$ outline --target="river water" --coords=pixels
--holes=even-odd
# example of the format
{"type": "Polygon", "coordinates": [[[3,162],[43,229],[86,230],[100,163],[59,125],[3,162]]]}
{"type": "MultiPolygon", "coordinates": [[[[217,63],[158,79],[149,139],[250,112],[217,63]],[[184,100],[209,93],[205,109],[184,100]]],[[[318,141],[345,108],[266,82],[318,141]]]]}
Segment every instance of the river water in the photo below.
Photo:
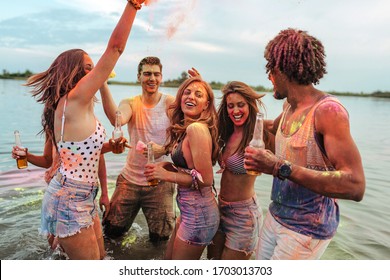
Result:
{"type": "MultiPolygon", "coordinates": [[[[33,153],[42,153],[44,139],[39,135],[42,105],[35,102],[25,87],[21,86],[24,81],[6,80],[0,79],[0,259],[15,260],[61,259],[65,257],[58,251],[51,252],[45,239],[38,235],[41,203],[46,184],[43,179],[44,169],[30,165],[26,170],[17,170],[15,161],[11,157],[11,151],[14,141],[13,131],[17,129],[21,132],[22,143],[33,153]]],[[[366,179],[366,191],[364,199],[358,203],[350,201],[339,200],[341,216],[338,231],[322,258],[330,260],[390,260],[390,220],[388,216],[390,205],[387,200],[390,196],[390,180],[387,176],[390,169],[390,113],[390,99],[366,97],[338,97],[350,113],[351,131],[362,156],[366,179]]],[[[154,246],[148,240],[148,230],[141,211],[133,225],[122,241],[106,241],[107,259],[161,259],[165,248],[165,244],[154,246]]],[[[105,155],[109,185],[109,194],[113,194],[116,178],[125,162],[125,155],[115,155],[110,153],[105,155]]],[[[270,201],[270,192],[272,176],[262,175],[257,178],[255,188],[263,211],[266,212],[270,201]]],[[[110,88],[117,103],[124,98],[140,94],[142,88],[135,86],[127,86],[111,85],[110,88]]],[[[274,118],[281,112],[282,102],[274,100],[268,93],[263,99],[267,107],[267,118],[274,118]]],[[[110,134],[113,128],[104,114],[101,103],[95,105],[96,115],[110,134]]],[[[175,96],[177,89],[161,87],[161,91],[175,96]]],[[[215,174],[216,186],[219,186],[220,174],[215,174]]],[[[221,95],[216,89],[215,94],[217,98],[221,95]]]]}

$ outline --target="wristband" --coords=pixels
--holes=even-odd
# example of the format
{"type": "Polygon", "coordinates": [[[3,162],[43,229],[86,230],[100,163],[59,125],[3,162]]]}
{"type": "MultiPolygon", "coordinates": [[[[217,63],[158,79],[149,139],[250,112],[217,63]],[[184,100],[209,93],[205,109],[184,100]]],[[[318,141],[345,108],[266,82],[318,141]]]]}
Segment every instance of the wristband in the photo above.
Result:
{"type": "Polygon", "coordinates": [[[143,5],[139,4],[136,0],[127,0],[127,2],[133,6],[136,10],[140,10],[142,6],[143,5]]]}

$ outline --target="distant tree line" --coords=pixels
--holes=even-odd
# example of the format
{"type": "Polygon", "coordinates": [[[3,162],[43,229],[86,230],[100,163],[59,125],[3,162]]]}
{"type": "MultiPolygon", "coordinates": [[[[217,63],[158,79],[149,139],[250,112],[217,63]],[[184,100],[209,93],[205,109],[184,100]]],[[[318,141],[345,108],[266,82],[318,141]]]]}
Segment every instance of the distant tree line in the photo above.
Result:
{"type": "MultiPolygon", "coordinates": [[[[179,87],[189,76],[187,72],[185,71],[183,71],[179,77],[177,79],[167,80],[164,81],[163,84],[166,87],[179,87]]],[[[211,81],[210,83],[209,81],[210,86],[214,89],[216,89],[220,90],[226,84],[224,83],[215,81],[211,81]]],[[[251,86],[255,91],[266,92],[270,92],[273,90],[269,89],[268,89],[262,86],[251,86]]]]}
{"type": "Polygon", "coordinates": [[[378,97],[385,97],[390,98],[390,92],[389,92],[376,91],[372,93],[371,96],[378,97]]]}
{"type": "Polygon", "coordinates": [[[340,96],[349,96],[368,97],[379,97],[390,98],[390,92],[388,91],[376,91],[368,94],[363,92],[358,93],[354,92],[341,92],[329,91],[328,93],[333,95],[340,96]]]}
{"type": "Polygon", "coordinates": [[[0,73],[0,78],[5,79],[25,79],[33,75],[33,74],[34,73],[29,70],[28,69],[23,72],[23,73],[19,71],[15,73],[11,73],[4,69],[3,70],[1,75],[0,73]]]}
{"type": "MultiPolygon", "coordinates": [[[[382,92],[384,91],[376,91],[372,93],[368,94],[361,92],[362,93],[342,92],[329,91],[330,94],[335,95],[349,96],[376,97],[381,97],[390,98],[390,92],[388,91],[382,92]]],[[[0,75],[0,79],[26,79],[35,73],[27,69],[23,73],[21,72],[11,73],[4,69],[0,75]]],[[[170,79],[163,81],[163,86],[168,87],[179,87],[189,76],[187,72],[183,71],[178,78],[174,79],[170,79]]],[[[226,84],[221,82],[211,81],[209,83],[212,88],[216,90],[220,90],[226,84]]],[[[266,88],[260,85],[258,86],[251,86],[255,91],[262,92],[272,92],[272,89],[266,88]]],[[[135,85],[138,83],[136,82],[122,82],[110,80],[107,82],[110,84],[135,85]]]]}

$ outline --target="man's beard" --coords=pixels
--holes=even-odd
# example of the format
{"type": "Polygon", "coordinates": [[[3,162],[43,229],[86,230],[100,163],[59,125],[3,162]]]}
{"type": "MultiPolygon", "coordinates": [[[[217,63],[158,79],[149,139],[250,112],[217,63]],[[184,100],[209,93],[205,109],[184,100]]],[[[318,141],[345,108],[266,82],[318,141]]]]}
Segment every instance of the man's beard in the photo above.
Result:
{"type": "Polygon", "coordinates": [[[273,97],[278,100],[281,100],[285,98],[277,91],[274,91],[274,93],[273,97]]]}

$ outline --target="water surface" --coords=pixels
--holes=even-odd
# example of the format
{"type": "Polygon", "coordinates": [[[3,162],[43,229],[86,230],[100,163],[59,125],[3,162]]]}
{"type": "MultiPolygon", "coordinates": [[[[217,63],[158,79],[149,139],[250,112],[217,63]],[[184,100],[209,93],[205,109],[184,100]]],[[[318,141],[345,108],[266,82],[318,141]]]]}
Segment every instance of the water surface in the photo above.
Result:
{"type": "MultiPolygon", "coordinates": [[[[0,259],[21,260],[50,259],[61,259],[65,257],[57,251],[53,252],[49,250],[46,241],[38,235],[41,202],[46,185],[43,179],[44,170],[30,165],[28,169],[18,171],[15,161],[11,157],[11,151],[14,141],[13,131],[17,129],[21,132],[22,143],[33,153],[42,153],[44,138],[36,134],[41,130],[40,120],[43,107],[32,98],[25,87],[21,86],[24,81],[6,80],[0,79],[0,259]]],[[[338,97],[349,111],[351,122],[351,132],[361,153],[366,177],[366,192],[363,201],[358,203],[351,201],[339,200],[341,215],[338,231],[322,258],[331,259],[353,260],[364,259],[373,260],[390,259],[390,220],[387,215],[390,211],[390,204],[388,200],[390,193],[388,174],[390,169],[390,132],[389,128],[390,118],[390,99],[355,97],[338,97]]],[[[154,246],[147,239],[148,230],[142,211],[123,240],[105,243],[109,259],[161,259],[165,248],[165,244],[154,246]]],[[[125,155],[106,154],[106,161],[110,196],[114,190],[116,178],[125,162],[125,155]]],[[[265,213],[268,207],[272,177],[268,175],[262,175],[257,178],[255,187],[262,208],[265,213]]],[[[112,86],[110,88],[117,103],[124,98],[140,94],[142,88],[134,86],[112,86]]],[[[282,102],[274,100],[268,93],[263,99],[267,107],[267,118],[274,118],[281,112],[282,102]]],[[[113,128],[103,113],[102,105],[98,103],[95,107],[96,115],[106,128],[109,136],[113,128]]],[[[161,88],[164,93],[175,95],[177,89],[161,88]]],[[[220,177],[216,174],[216,185],[218,189],[220,177]]],[[[221,92],[215,91],[217,99],[221,92]]]]}

